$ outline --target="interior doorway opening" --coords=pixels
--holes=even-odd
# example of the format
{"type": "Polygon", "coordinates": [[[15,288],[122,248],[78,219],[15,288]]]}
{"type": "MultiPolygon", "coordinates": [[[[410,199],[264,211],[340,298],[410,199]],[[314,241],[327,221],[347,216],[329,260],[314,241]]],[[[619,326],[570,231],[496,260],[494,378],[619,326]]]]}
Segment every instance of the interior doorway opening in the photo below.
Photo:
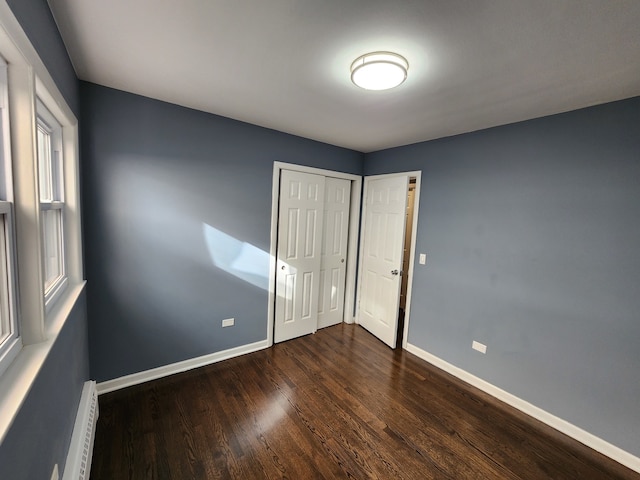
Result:
{"type": "Polygon", "coordinates": [[[417,180],[416,177],[410,177],[407,195],[407,204],[405,222],[405,234],[403,252],[403,261],[400,296],[400,304],[398,314],[398,323],[396,347],[403,345],[405,324],[405,316],[407,301],[407,294],[409,275],[410,263],[412,256],[413,221],[416,187],[417,180]]]}
{"type": "Polygon", "coordinates": [[[421,172],[414,171],[368,176],[364,178],[363,206],[361,218],[361,235],[359,263],[357,313],[355,321],[391,348],[406,347],[407,331],[410,320],[410,313],[412,282],[418,214],[421,172]],[[403,277],[407,277],[402,297],[403,303],[403,325],[399,327],[398,323],[401,303],[401,289],[403,277]],[[410,228],[407,230],[407,219],[408,207],[411,214],[410,228]],[[398,343],[399,331],[402,341],[398,343]],[[407,206],[411,197],[411,207],[407,206]]]}

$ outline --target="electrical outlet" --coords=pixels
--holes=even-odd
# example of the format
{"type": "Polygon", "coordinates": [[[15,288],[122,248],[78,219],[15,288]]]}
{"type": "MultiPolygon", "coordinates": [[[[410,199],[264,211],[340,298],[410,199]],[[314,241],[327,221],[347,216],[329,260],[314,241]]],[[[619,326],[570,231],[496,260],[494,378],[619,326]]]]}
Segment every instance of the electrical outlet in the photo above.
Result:
{"type": "Polygon", "coordinates": [[[222,320],[222,327],[226,327],[233,326],[235,322],[235,319],[233,318],[230,318],[222,320]]]}
{"type": "Polygon", "coordinates": [[[483,344],[476,341],[473,341],[472,344],[472,348],[484,354],[486,354],[487,346],[483,344]]]}
{"type": "Polygon", "coordinates": [[[426,254],[422,253],[419,256],[419,263],[423,265],[427,264],[426,263],[426,254]]]}
{"type": "Polygon", "coordinates": [[[58,464],[55,464],[52,472],[51,479],[52,480],[59,480],[59,477],[58,464]]]}

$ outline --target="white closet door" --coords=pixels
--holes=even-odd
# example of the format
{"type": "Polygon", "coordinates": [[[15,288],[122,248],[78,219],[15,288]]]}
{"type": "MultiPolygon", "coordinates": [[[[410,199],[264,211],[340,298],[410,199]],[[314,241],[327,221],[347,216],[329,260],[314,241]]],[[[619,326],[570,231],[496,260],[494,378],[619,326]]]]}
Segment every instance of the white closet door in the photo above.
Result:
{"type": "Polygon", "coordinates": [[[326,177],[325,184],[324,221],[320,276],[320,289],[318,307],[318,328],[323,328],[343,322],[347,249],[351,189],[351,181],[330,177],[326,177]]]}
{"type": "Polygon", "coordinates": [[[274,341],[279,342],[316,332],[318,323],[318,303],[320,283],[321,252],[325,186],[325,176],[284,170],[281,173],[278,236],[275,322],[274,341]]]}

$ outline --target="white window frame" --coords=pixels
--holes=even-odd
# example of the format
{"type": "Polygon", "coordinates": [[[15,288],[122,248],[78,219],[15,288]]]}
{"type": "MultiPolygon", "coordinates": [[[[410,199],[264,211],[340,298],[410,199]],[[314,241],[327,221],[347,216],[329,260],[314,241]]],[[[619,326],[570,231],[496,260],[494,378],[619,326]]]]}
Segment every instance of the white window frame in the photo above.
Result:
{"type": "Polygon", "coordinates": [[[10,121],[8,109],[8,96],[7,65],[4,59],[0,56],[0,201],[0,376],[16,357],[22,347],[16,302],[15,249],[13,207],[13,199],[10,130],[10,121]]]}
{"type": "Polygon", "coordinates": [[[65,234],[64,173],[62,137],[62,127],[58,121],[38,98],[36,107],[37,117],[36,126],[39,188],[43,259],[45,311],[49,312],[57,300],[62,295],[68,284],[65,255],[65,234]],[[54,229],[47,228],[50,226],[45,218],[52,213],[56,214],[54,229]],[[50,278],[51,263],[56,263],[55,269],[57,273],[54,278],[50,278]]]}
{"type": "Polygon", "coordinates": [[[6,62],[13,187],[11,200],[14,208],[8,208],[7,204],[0,205],[0,218],[9,219],[11,232],[6,236],[13,244],[16,254],[10,259],[15,275],[15,313],[22,346],[0,374],[0,445],[9,431],[51,350],[74,308],[85,308],[77,302],[85,287],[83,275],[78,154],[79,148],[77,119],[6,1],[0,0],[0,54],[6,62]],[[66,286],[57,293],[53,302],[46,302],[45,287],[45,271],[42,226],[43,216],[39,193],[37,145],[38,100],[60,124],[61,152],[60,161],[64,166],[61,176],[64,186],[63,204],[59,207],[63,216],[64,254],[66,286]]]}

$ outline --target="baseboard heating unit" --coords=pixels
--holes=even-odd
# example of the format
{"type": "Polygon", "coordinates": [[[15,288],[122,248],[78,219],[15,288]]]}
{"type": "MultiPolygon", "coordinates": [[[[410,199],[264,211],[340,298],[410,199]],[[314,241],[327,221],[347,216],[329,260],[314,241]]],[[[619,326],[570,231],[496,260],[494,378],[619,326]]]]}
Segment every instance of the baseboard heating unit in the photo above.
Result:
{"type": "Polygon", "coordinates": [[[88,480],[90,475],[90,471],[94,440],[98,414],[98,396],[95,381],[87,381],[84,385],[74,427],[64,470],[63,480],[88,480]]]}

